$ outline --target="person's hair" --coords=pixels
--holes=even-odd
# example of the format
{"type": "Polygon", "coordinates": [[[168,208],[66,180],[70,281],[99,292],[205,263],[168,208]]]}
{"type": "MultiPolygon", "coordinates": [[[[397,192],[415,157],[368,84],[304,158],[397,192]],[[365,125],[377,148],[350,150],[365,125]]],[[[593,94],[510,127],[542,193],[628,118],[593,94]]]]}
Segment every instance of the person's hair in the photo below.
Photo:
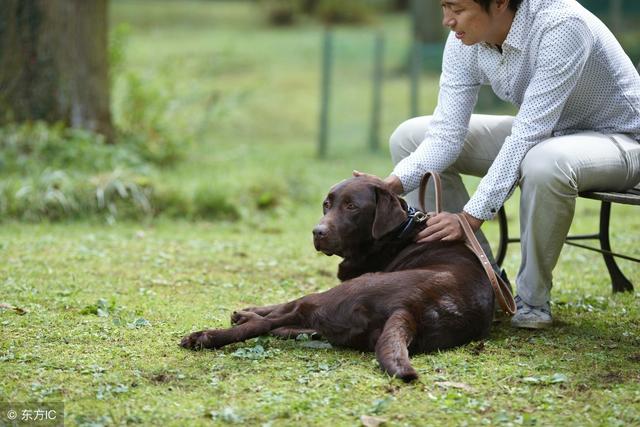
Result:
{"type": "MultiPolygon", "coordinates": [[[[488,12],[490,8],[491,3],[496,0],[474,0],[474,2],[478,3],[484,10],[488,12]]],[[[508,7],[515,12],[518,8],[522,0],[509,0],[509,4],[508,7]]]]}

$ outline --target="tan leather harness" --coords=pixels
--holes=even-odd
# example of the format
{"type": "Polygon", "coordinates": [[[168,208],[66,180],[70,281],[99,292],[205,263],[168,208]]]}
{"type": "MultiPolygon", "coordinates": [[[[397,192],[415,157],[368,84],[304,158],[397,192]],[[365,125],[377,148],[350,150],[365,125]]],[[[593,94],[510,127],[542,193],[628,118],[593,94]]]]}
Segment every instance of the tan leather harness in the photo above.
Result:
{"type": "MultiPolygon", "coordinates": [[[[471,227],[466,218],[461,212],[456,215],[464,233],[465,241],[466,246],[476,255],[483,267],[489,279],[498,302],[503,311],[509,315],[515,314],[516,310],[516,305],[509,286],[505,283],[503,279],[496,274],[489,260],[477,239],[471,227]]],[[[419,189],[419,198],[422,211],[426,212],[424,203],[426,190],[429,178],[433,178],[435,190],[435,213],[427,213],[427,218],[442,212],[441,199],[442,186],[440,177],[438,173],[432,171],[425,173],[421,181],[419,189]]]]}

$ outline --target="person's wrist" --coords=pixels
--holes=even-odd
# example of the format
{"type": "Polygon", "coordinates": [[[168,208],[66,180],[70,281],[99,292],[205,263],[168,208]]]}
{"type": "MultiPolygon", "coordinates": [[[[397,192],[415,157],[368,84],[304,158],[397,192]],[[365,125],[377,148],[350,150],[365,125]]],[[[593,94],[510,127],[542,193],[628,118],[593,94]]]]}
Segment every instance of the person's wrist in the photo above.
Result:
{"type": "Polygon", "coordinates": [[[476,218],[465,211],[461,212],[475,233],[480,228],[484,221],[480,219],[476,218]]]}
{"type": "Polygon", "coordinates": [[[397,194],[402,194],[404,191],[403,186],[400,180],[397,176],[393,175],[389,175],[388,177],[383,180],[384,183],[388,185],[391,190],[392,191],[397,194]]]}

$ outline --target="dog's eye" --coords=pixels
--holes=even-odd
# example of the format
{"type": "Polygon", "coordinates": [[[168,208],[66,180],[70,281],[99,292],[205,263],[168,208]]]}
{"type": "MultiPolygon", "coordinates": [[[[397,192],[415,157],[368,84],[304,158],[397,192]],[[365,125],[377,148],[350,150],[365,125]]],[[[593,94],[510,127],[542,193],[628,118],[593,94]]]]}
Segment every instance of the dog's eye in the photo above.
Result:
{"type": "Polygon", "coordinates": [[[354,204],[352,203],[348,203],[345,205],[346,209],[351,210],[356,210],[357,208],[358,207],[354,204]]]}
{"type": "Polygon", "coordinates": [[[329,209],[330,209],[330,204],[329,200],[325,200],[323,203],[323,210],[325,210],[325,211],[329,209]]]}

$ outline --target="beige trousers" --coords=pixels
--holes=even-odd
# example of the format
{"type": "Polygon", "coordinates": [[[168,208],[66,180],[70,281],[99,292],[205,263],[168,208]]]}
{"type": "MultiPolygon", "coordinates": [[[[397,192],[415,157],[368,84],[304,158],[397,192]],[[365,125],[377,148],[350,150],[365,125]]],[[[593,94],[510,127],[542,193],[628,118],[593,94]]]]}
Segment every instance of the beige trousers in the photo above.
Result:
{"type": "MultiPolygon", "coordinates": [[[[552,272],[557,262],[574,214],[575,202],[579,191],[594,190],[621,190],[630,188],[640,182],[640,143],[623,134],[605,135],[594,132],[584,132],[576,134],[549,138],[530,149],[521,163],[519,185],[521,190],[520,209],[521,263],[516,280],[517,292],[526,303],[537,306],[549,302],[552,283],[552,272]]],[[[443,210],[451,212],[460,212],[470,197],[459,175],[484,176],[498,153],[505,139],[511,132],[513,116],[472,115],[467,136],[461,153],[453,165],[441,172],[443,188],[443,210]]],[[[430,123],[431,116],[412,118],[401,124],[390,137],[390,150],[394,165],[413,152],[422,141],[430,123]]],[[[414,207],[419,207],[417,190],[406,195],[407,202],[414,207]]],[[[427,191],[427,210],[434,210],[433,191],[427,191]]],[[[490,247],[480,231],[477,237],[490,255],[490,247]]]]}

